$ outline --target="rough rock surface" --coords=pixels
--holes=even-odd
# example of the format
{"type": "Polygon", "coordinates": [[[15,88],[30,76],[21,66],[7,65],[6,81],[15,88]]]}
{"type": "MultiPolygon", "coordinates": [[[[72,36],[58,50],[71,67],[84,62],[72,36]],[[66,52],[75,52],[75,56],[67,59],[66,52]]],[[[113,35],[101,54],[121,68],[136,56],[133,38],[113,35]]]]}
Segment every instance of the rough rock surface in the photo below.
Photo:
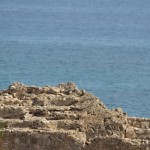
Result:
{"type": "Polygon", "coordinates": [[[101,100],[83,90],[79,90],[74,83],[69,82],[65,84],[60,84],[55,87],[48,86],[42,87],[29,86],[19,83],[14,83],[6,90],[0,92],[0,150],[150,150],[150,119],[129,117],[123,112],[121,108],[109,110],[101,101],[101,100]]]}

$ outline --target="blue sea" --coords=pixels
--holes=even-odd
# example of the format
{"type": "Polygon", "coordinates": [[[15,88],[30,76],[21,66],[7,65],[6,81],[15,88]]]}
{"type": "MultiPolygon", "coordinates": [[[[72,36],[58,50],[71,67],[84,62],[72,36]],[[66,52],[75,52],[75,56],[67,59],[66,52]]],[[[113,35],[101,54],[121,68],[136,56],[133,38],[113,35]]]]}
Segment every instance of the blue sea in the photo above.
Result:
{"type": "Polygon", "coordinates": [[[36,85],[40,86],[47,85],[55,85],[69,81],[75,82],[80,88],[92,93],[98,97],[100,97],[107,107],[112,108],[122,107],[125,112],[130,116],[150,117],[150,0],[0,0],[0,90],[5,89],[13,82],[22,82],[28,85],[36,85]]]}

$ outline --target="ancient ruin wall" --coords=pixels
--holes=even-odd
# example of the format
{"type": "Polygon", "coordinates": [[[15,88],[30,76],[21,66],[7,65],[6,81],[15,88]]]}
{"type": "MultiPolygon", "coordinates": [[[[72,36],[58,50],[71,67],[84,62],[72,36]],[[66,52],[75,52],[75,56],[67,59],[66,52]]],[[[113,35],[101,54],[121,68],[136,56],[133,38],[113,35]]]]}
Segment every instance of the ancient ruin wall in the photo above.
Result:
{"type": "Polygon", "coordinates": [[[0,91],[0,150],[74,150],[150,150],[150,119],[142,118],[129,117],[120,108],[109,110],[102,102],[102,101],[93,95],[83,90],[79,90],[74,83],[60,84],[54,87],[48,86],[43,87],[29,86],[19,83],[14,83],[6,90],[0,91]]]}

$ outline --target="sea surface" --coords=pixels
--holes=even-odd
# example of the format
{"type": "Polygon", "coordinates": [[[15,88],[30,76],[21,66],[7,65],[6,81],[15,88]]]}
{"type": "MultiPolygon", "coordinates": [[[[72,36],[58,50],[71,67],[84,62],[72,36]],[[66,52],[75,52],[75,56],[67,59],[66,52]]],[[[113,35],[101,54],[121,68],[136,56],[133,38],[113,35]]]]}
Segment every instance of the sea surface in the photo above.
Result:
{"type": "Polygon", "coordinates": [[[40,86],[47,85],[55,85],[69,81],[75,82],[80,88],[92,93],[101,98],[107,107],[112,108],[122,107],[125,112],[131,116],[150,117],[150,0],[0,0],[0,90],[5,89],[13,82],[22,82],[29,85],[36,85],[40,86]]]}

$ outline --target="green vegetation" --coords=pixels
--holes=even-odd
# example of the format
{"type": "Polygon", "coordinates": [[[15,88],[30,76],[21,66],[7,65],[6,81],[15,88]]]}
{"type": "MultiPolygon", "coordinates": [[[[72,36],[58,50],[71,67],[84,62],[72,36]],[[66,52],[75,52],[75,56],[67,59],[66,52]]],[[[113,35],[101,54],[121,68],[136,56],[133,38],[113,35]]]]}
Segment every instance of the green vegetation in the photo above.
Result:
{"type": "Polygon", "coordinates": [[[0,122],[0,140],[2,140],[4,136],[3,134],[3,132],[4,134],[3,129],[7,127],[7,122],[0,122]]]}
{"type": "Polygon", "coordinates": [[[0,130],[5,129],[3,128],[7,128],[7,122],[0,122],[0,130]]]}

